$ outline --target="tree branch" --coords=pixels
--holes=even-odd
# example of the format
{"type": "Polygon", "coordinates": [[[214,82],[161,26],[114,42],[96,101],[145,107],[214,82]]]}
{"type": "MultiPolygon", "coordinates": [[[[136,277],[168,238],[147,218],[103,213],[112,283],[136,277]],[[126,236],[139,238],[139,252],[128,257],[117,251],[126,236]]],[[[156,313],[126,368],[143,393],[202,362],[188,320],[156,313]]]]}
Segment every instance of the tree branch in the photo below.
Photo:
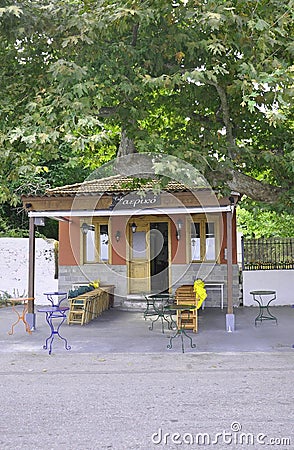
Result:
{"type": "Polygon", "coordinates": [[[235,159],[236,155],[237,146],[236,145],[234,136],[233,131],[233,126],[230,115],[230,111],[226,93],[225,89],[217,83],[209,82],[209,84],[212,84],[216,89],[220,99],[221,105],[222,114],[223,122],[226,128],[226,137],[228,144],[228,155],[231,159],[235,159]]]}
{"type": "Polygon", "coordinates": [[[116,113],[117,109],[116,107],[101,107],[99,111],[98,110],[98,115],[101,117],[108,117],[112,116],[116,113]]]}
{"type": "Polygon", "coordinates": [[[136,46],[138,35],[139,23],[138,23],[134,25],[133,30],[133,34],[132,41],[131,45],[134,47],[136,46]]]}
{"type": "Polygon", "coordinates": [[[233,191],[239,192],[241,195],[245,195],[257,201],[263,202],[269,204],[274,204],[278,202],[280,197],[286,192],[286,189],[276,186],[261,182],[253,178],[234,169],[226,169],[223,171],[210,171],[207,175],[208,180],[213,186],[217,186],[218,183],[224,183],[233,191]]]}

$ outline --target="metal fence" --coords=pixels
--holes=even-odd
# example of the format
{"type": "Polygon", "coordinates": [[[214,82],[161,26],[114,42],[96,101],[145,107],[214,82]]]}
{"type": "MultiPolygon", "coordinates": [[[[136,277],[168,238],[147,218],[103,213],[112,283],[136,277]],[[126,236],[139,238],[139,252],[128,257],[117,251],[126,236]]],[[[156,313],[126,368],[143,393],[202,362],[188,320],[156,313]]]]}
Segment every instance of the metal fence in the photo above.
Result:
{"type": "Polygon", "coordinates": [[[242,266],[243,270],[275,270],[294,269],[294,238],[269,238],[267,239],[242,239],[242,266]]]}

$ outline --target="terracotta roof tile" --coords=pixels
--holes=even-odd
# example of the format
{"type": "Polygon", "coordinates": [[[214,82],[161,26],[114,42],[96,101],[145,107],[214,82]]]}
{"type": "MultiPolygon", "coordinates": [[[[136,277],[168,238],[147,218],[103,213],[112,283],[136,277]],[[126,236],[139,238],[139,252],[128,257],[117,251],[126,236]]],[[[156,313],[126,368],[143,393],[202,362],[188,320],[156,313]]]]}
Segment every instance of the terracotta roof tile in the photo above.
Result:
{"type": "MultiPolygon", "coordinates": [[[[92,195],[105,193],[130,192],[137,190],[152,190],[154,187],[159,186],[159,181],[155,179],[148,181],[144,180],[141,184],[138,180],[131,177],[116,175],[115,176],[87,181],[70,185],[67,185],[47,190],[45,195],[51,197],[85,195],[92,195]]],[[[171,179],[163,189],[166,191],[184,191],[191,190],[191,186],[189,187],[182,183],[171,179]]],[[[194,189],[204,188],[204,186],[196,186],[196,183],[194,189]]]]}

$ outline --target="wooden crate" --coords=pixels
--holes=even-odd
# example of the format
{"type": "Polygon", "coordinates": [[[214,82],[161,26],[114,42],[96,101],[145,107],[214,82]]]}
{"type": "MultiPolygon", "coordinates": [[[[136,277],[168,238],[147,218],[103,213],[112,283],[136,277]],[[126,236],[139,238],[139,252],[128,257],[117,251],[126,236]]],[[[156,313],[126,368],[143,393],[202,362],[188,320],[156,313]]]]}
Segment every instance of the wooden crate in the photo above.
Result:
{"type": "Polygon", "coordinates": [[[197,307],[188,313],[182,311],[177,313],[177,323],[178,327],[184,326],[184,329],[191,330],[197,334],[198,328],[197,302],[193,288],[195,287],[192,285],[183,285],[176,289],[175,295],[176,303],[184,305],[194,305],[197,307]]]}

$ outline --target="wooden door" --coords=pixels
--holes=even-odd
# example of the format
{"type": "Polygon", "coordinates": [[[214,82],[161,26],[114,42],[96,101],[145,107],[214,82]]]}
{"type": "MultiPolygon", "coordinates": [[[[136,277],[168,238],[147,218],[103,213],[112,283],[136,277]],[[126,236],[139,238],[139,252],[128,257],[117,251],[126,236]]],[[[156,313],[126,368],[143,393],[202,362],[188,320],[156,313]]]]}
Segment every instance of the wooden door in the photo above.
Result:
{"type": "Polygon", "coordinates": [[[150,226],[148,222],[141,219],[137,219],[132,221],[138,226],[135,233],[132,232],[131,227],[129,227],[129,261],[128,265],[129,293],[139,293],[148,292],[150,289],[150,252],[148,238],[149,240],[149,232],[150,226]]]}

